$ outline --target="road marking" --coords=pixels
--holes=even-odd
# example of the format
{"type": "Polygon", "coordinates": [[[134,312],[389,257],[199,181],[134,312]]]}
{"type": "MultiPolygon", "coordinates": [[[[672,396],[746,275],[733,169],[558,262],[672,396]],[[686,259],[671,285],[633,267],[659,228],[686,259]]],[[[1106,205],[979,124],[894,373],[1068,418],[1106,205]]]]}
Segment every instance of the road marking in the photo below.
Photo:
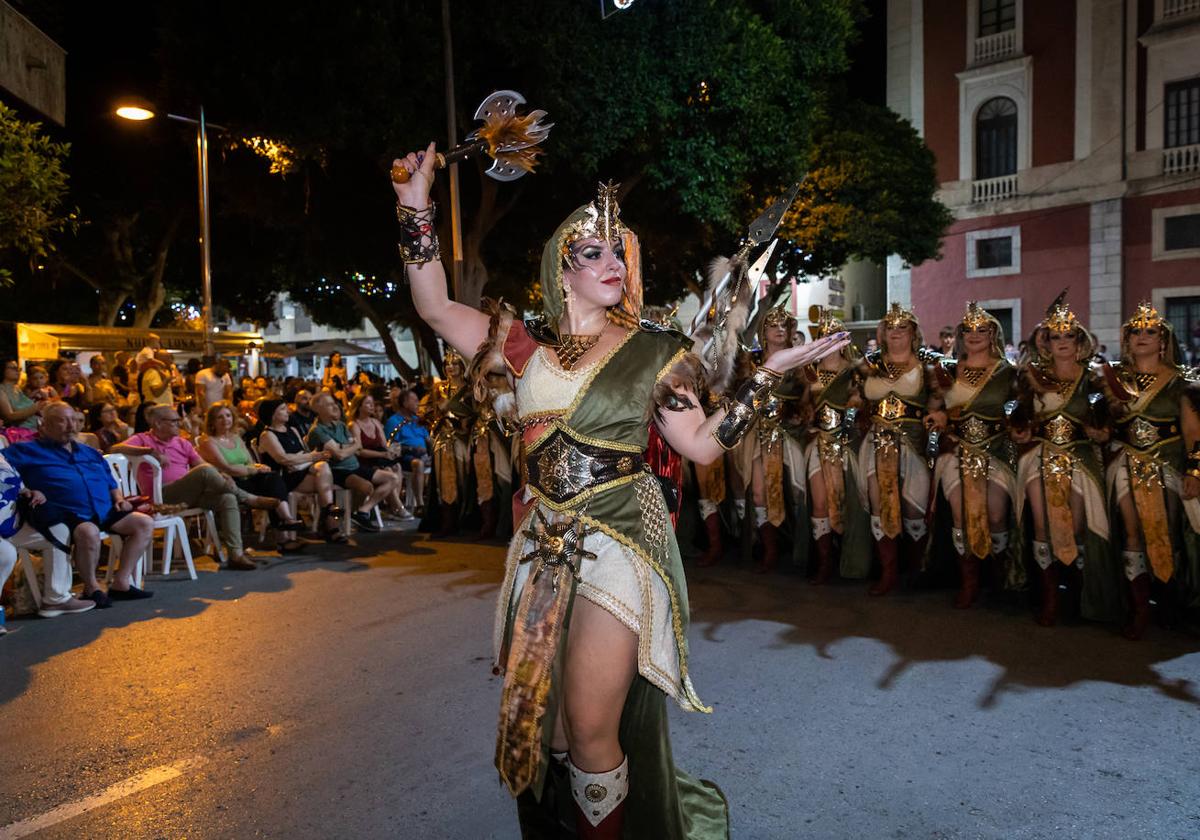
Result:
{"type": "Polygon", "coordinates": [[[203,764],[205,760],[198,756],[150,769],[115,784],[98,793],[80,800],[63,804],[43,814],[10,824],[0,829],[0,840],[16,840],[42,830],[113,802],[133,795],[149,788],[177,778],[203,764]]]}

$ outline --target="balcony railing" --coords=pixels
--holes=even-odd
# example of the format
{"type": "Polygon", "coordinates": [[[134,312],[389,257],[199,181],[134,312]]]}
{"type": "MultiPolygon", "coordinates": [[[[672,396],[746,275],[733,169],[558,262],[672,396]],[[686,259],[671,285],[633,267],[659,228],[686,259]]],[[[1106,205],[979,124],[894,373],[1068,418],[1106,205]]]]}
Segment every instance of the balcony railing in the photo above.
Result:
{"type": "Polygon", "coordinates": [[[972,203],[985,203],[1007,199],[1017,195],[1017,174],[1013,174],[994,178],[974,181],[972,185],[972,203]]]}
{"type": "MultiPolygon", "coordinates": [[[[991,35],[983,36],[976,38],[974,46],[974,63],[978,64],[994,62],[1014,55],[1016,51],[1016,29],[1010,29],[991,35]]],[[[1200,0],[1189,0],[1193,2],[1200,2],[1200,0]]]]}
{"type": "Polygon", "coordinates": [[[1188,14],[1196,12],[1200,12],[1200,0],[1163,0],[1163,19],[1168,19],[1176,16],[1188,14]]]}
{"type": "Polygon", "coordinates": [[[1191,172],[1200,170],[1200,144],[1163,149],[1163,175],[1172,175],[1191,172]]]}

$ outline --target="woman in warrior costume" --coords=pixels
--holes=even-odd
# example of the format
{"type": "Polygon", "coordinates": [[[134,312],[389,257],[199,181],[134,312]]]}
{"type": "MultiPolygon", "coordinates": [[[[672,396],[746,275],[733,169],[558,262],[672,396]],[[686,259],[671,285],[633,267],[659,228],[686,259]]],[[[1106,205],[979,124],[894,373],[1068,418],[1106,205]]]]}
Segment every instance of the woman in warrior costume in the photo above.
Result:
{"type": "Polygon", "coordinates": [[[446,378],[437,380],[423,401],[422,419],[429,428],[432,448],[432,471],[435,481],[439,505],[438,527],[434,533],[435,537],[444,537],[454,532],[461,514],[467,507],[466,496],[467,487],[472,468],[470,449],[470,433],[473,423],[473,412],[469,397],[470,393],[465,377],[466,365],[462,356],[456,349],[448,348],[445,354],[443,367],[446,378]]]}
{"type": "MultiPolygon", "coordinates": [[[[832,354],[804,369],[807,405],[805,414],[814,418],[804,456],[807,475],[812,534],[817,550],[817,569],[811,581],[814,585],[825,585],[833,575],[836,534],[840,541],[840,571],[843,577],[864,578],[869,574],[869,530],[864,510],[860,504],[853,465],[853,423],[847,421],[847,412],[856,412],[861,405],[861,396],[855,379],[858,352],[848,346],[839,354],[832,354]]],[[[816,322],[815,337],[821,338],[844,330],[843,322],[824,309],[816,322]]]]}
{"type": "Polygon", "coordinates": [[[501,500],[511,498],[512,473],[514,440],[511,429],[515,405],[511,387],[504,371],[492,372],[472,370],[473,402],[476,412],[471,434],[471,454],[476,487],[476,496],[481,512],[480,540],[494,538],[502,518],[507,523],[507,517],[502,515],[501,500]]]}
{"type": "MultiPolygon", "coordinates": [[[[945,433],[943,440],[954,447],[938,457],[933,480],[949,502],[953,523],[951,532],[961,577],[961,587],[953,603],[956,608],[970,608],[978,596],[981,564],[993,557],[995,563],[1005,563],[1008,553],[1011,503],[1016,494],[1016,450],[1008,434],[1005,405],[1013,399],[1017,371],[1005,359],[1003,329],[997,320],[972,301],[954,332],[953,358],[945,358],[934,364],[936,388],[927,422],[929,429],[945,433]]],[[[1022,584],[1023,574],[1005,574],[1006,581],[1017,588],[1022,584]]]]}
{"type": "Polygon", "coordinates": [[[394,163],[411,179],[396,186],[403,258],[419,314],[451,344],[467,352],[479,348],[482,370],[506,369],[513,380],[528,481],[513,501],[517,533],[509,552],[497,617],[497,666],[505,673],[496,756],[501,778],[516,798],[525,837],[559,837],[562,819],[574,819],[580,838],[628,837],[711,838],[728,836],[727,807],[715,786],[697,781],[673,768],[663,700],[669,695],[686,710],[706,710],[692,687],[687,664],[687,600],[680,558],[659,481],[642,466],[651,423],[681,456],[706,464],[737,443],[784,371],[841,348],[839,337],[776,355],[777,370],[764,368],[734,395],[730,409],[707,417],[697,402],[695,381],[700,368],[686,336],[639,319],[642,281],[636,236],[619,221],[614,186],[602,187],[596,201],[573,212],[545,243],[540,272],[543,317],[523,323],[503,312],[489,316],[447,299],[428,197],[436,159],[432,143],[420,160],[415,153],[394,163]]]}
{"type": "Polygon", "coordinates": [[[862,393],[870,419],[870,428],[858,450],[858,467],[861,500],[871,513],[870,525],[881,567],[881,578],[868,590],[871,595],[885,595],[898,583],[899,543],[902,531],[912,540],[914,563],[923,555],[927,528],[924,516],[929,501],[930,473],[924,453],[926,435],[923,420],[930,392],[928,357],[916,317],[894,302],[877,329],[878,350],[867,353],[859,365],[862,393]]]}
{"type": "MultiPolygon", "coordinates": [[[[759,537],[761,554],[756,571],[762,573],[772,571],[778,563],[778,530],[787,517],[789,495],[793,506],[801,501],[804,491],[803,455],[799,443],[787,432],[786,425],[796,410],[796,401],[802,391],[802,382],[790,371],[760,411],[759,424],[742,441],[736,454],[739,474],[749,485],[754,511],[754,525],[759,537]]],[[[774,368],[772,359],[780,352],[795,345],[796,320],[782,305],[768,311],[759,329],[760,354],[757,360],[752,356],[745,363],[747,380],[752,378],[760,367],[774,368]]]]}
{"type": "MultiPolygon", "coordinates": [[[[1142,303],[1121,329],[1121,359],[1104,372],[1114,416],[1118,455],[1110,461],[1107,473],[1108,492],[1124,536],[1124,572],[1131,594],[1132,614],[1123,632],[1128,639],[1140,639],[1149,621],[1152,585],[1184,587],[1183,602],[1195,606],[1200,582],[1196,535],[1200,526],[1200,418],[1194,405],[1196,384],[1186,381],[1178,362],[1178,348],[1171,326],[1149,303],[1142,303]]],[[[1179,602],[1176,593],[1168,591],[1159,603],[1179,602]]]]}
{"type": "Polygon", "coordinates": [[[1026,498],[1033,532],[1032,554],[1041,578],[1041,607],[1036,619],[1041,626],[1051,626],[1057,621],[1059,578],[1063,567],[1073,571],[1070,584],[1082,583],[1081,615],[1096,620],[1111,620],[1119,614],[1117,578],[1107,547],[1109,524],[1102,493],[1102,464],[1097,442],[1108,438],[1101,419],[1092,417],[1102,393],[1099,375],[1088,366],[1097,344],[1063,300],[1065,292],[1054,302],[1030,339],[1027,357],[1021,361],[1018,382],[1019,419],[1014,421],[1013,440],[1020,445],[1035,444],[1018,459],[1016,511],[1022,516],[1026,498]]]}

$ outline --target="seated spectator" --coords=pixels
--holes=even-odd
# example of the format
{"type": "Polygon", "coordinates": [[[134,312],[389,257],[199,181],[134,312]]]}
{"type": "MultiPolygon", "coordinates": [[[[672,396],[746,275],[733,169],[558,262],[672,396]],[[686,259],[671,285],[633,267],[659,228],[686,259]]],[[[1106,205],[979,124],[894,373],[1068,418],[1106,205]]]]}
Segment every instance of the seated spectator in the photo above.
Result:
{"type": "Polygon", "coordinates": [[[5,425],[4,434],[10,442],[29,440],[36,436],[42,410],[49,404],[45,397],[37,401],[19,387],[20,375],[20,366],[15,358],[3,358],[3,378],[0,382],[0,421],[5,425]]]}
{"type": "Polygon", "coordinates": [[[40,365],[28,365],[27,370],[25,392],[28,397],[36,401],[55,399],[54,389],[50,387],[48,374],[46,368],[40,365]]]}
{"type": "Polygon", "coordinates": [[[293,516],[287,501],[288,489],[281,475],[265,464],[257,463],[236,431],[233,413],[229,405],[218,403],[209,408],[205,418],[205,432],[200,439],[197,449],[204,460],[232,479],[239,488],[258,497],[273,497],[279,502],[269,513],[280,540],[278,548],[281,553],[296,553],[305,545],[296,539],[295,529],[304,524],[293,516]]]}
{"type": "Polygon", "coordinates": [[[351,423],[350,428],[355,441],[360,447],[357,456],[364,465],[389,470],[395,476],[395,488],[388,499],[395,517],[402,520],[412,519],[412,515],[404,505],[399,495],[402,484],[402,473],[399,466],[400,457],[399,446],[393,452],[387,442],[383,426],[376,416],[376,402],[371,394],[363,392],[352,402],[350,410],[351,423]]]}
{"type": "Polygon", "coordinates": [[[79,443],[85,445],[103,453],[102,447],[97,436],[87,430],[87,418],[83,411],[78,408],[73,407],[72,416],[72,427],[75,439],[79,443]]]}
{"type": "Polygon", "coordinates": [[[182,436],[191,441],[196,442],[204,434],[205,428],[204,414],[200,412],[195,400],[189,399],[179,403],[176,407],[181,420],[180,432],[182,436]]]}
{"type": "Polygon", "coordinates": [[[260,403],[257,445],[262,461],[280,474],[289,492],[311,493],[316,495],[321,509],[321,520],[313,526],[328,542],[345,542],[339,526],[339,517],[342,513],[334,503],[332,471],[329,467],[330,453],[325,451],[309,451],[300,436],[289,422],[290,414],[287,402],[267,399],[260,403]]]}
{"type": "Polygon", "coordinates": [[[312,392],[306,389],[302,389],[296,392],[293,403],[289,408],[289,424],[297,433],[299,437],[303,440],[317,419],[315,414],[311,409],[312,392]]]}
{"type": "Polygon", "coordinates": [[[401,395],[396,412],[389,417],[385,425],[387,440],[400,445],[400,465],[408,472],[417,504],[413,514],[419,517],[424,517],[425,477],[430,461],[430,443],[428,429],[418,416],[419,398],[415,390],[408,390],[401,395]]]}
{"type": "MultiPolygon", "coordinates": [[[[278,505],[279,499],[253,496],[238,488],[231,478],[222,474],[212,465],[204,462],[192,444],[179,436],[180,419],[172,406],[151,406],[146,413],[150,431],[135,434],[126,441],[111,448],[113,452],[134,456],[153,456],[162,466],[162,499],[165,504],[181,504],[213,511],[219,536],[228,553],[227,568],[235,570],[254,570],[257,564],[246,557],[243,547],[238,501],[241,497],[253,508],[271,510],[278,505]]],[[[143,465],[138,472],[137,478],[143,495],[151,495],[153,475],[149,465],[143,465]]]]}
{"type": "Polygon", "coordinates": [[[78,365],[73,360],[59,359],[51,364],[48,372],[55,398],[67,403],[77,408],[81,408],[91,403],[90,384],[83,376],[78,365]]]}
{"type": "Polygon", "coordinates": [[[123,421],[115,405],[110,402],[95,403],[89,411],[89,429],[96,438],[102,452],[106,453],[116,444],[124,441],[133,433],[133,429],[123,421]]]}
{"type": "Polygon", "coordinates": [[[106,356],[96,352],[89,361],[90,373],[88,379],[91,389],[91,401],[92,405],[107,403],[115,404],[119,401],[119,397],[116,385],[108,373],[106,356]]]}
{"type": "Polygon", "coordinates": [[[152,517],[134,511],[131,503],[124,498],[101,454],[97,450],[78,444],[74,439],[74,423],[70,406],[55,401],[45,409],[40,434],[35,440],[15,445],[5,451],[6,459],[17,470],[26,486],[43,494],[45,501],[29,508],[29,523],[49,539],[51,526],[61,523],[66,525],[71,535],[76,568],[83,579],[86,599],[101,608],[110,607],[110,600],[131,600],[147,598],[153,594],[133,586],[133,573],[152,536],[154,524],[152,517]],[[120,561],[107,594],[100,589],[96,573],[101,547],[102,531],[122,536],[120,561]]]}
{"type": "MultiPolygon", "coordinates": [[[[7,540],[20,531],[23,524],[21,508],[25,505],[35,507],[46,502],[45,496],[41,492],[24,487],[18,474],[0,453],[0,589],[13,570],[17,559],[17,549],[7,540]]],[[[44,581],[39,616],[46,618],[85,612],[95,607],[95,601],[74,598],[71,591],[72,571],[64,551],[43,553],[43,571],[44,581]]],[[[50,534],[58,544],[65,544],[71,539],[67,527],[60,523],[50,527],[50,534]]],[[[5,627],[0,622],[0,636],[5,634],[5,627]]]]}
{"type": "Polygon", "coordinates": [[[396,483],[395,475],[387,470],[361,464],[357,457],[360,447],[340,417],[340,407],[332,395],[322,392],[313,399],[312,404],[318,419],[309,432],[306,441],[311,449],[330,452],[330,462],[335,484],[358,494],[363,499],[351,518],[362,530],[373,531],[379,530],[370,515],[375,506],[394,492],[396,483]]]}
{"type": "Polygon", "coordinates": [[[200,370],[195,376],[195,397],[201,416],[205,414],[210,406],[218,402],[232,403],[233,397],[233,387],[228,360],[218,357],[213,364],[200,370]]]}

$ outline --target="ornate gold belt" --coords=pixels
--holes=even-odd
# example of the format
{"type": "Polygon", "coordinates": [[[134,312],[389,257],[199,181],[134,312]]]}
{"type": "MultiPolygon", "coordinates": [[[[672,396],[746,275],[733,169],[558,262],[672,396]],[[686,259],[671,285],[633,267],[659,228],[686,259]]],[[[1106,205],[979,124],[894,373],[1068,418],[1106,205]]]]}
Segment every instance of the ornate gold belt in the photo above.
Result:
{"type": "Polygon", "coordinates": [[[1082,425],[1061,414],[1059,414],[1044,422],[1038,427],[1037,436],[1057,446],[1064,446],[1075,441],[1085,439],[1085,434],[1082,425]]]}
{"type": "Polygon", "coordinates": [[[817,426],[821,431],[832,432],[839,430],[843,421],[843,412],[827,404],[822,406],[817,416],[817,426]]]}
{"type": "Polygon", "coordinates": [[[922,409],[906,402],[892,393],[875,403],[873,415],[875,419],[882,420],[890,423],[901,422],[915,422],[920,420],[924,413],[922,409]]]}
{"type": "Polygon", "coordinates": [[[609,448],[576,440],[561,429],[555,429],[545,441],[527,456],[528,483],[542,496],[556,505],[564,505],[588,491],[606,483],[633,476],[643,470],[645,464],[641,454],[609,448]]]}
{"type": "Polygon", "coordinates": [[[1178,421],[1172,420],[1157,421],[1141,416],[1137,416],[1129,420],[1119,423],[1117,427],[1117,436],[1121,442],[1140,451],[1144,451],[1152,449],[1163,443],[1177,438],[1180,434],[1178,421]]]}
{"type": "Polygon", "coordinates": [[[1002,433],[1004,426],[1001,422],[987,420],[977,415],[970,415],[964,418],[959,418],[951,422],[950,429],[955,436],[968,443],[978,445],[990,440],[1002,433]]]}

